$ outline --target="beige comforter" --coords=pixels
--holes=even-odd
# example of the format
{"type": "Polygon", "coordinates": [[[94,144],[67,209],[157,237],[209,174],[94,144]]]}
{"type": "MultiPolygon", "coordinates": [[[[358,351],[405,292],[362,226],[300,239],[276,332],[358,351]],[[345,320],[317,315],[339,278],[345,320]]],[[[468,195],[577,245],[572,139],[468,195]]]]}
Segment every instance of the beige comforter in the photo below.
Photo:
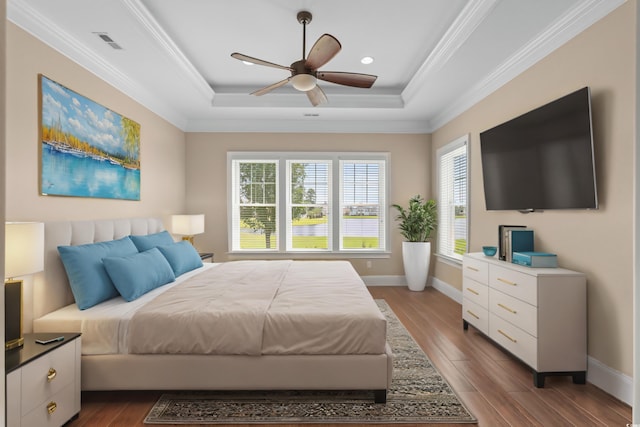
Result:
{"type": "Polygon", "coordinates": [[[132,317],[129,327],[129,352],[134,353],[237,354],[247,355],[280,354],[384,354],[386,337],[386,321],[351,264],[345,261],[288,261],[240,261],[224,263],[195,276],[169,290],[148,303],[132,317]]]}

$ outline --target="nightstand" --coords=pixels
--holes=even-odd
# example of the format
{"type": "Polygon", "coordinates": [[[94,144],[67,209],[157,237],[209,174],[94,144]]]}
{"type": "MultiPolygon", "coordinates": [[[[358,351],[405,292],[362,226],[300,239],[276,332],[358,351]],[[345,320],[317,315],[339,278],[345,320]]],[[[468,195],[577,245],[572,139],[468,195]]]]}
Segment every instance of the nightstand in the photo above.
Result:
{"type": "Polygon", "coordinates": [[[80,411],[81,391],[80,377],[81,339],[79,333],[34,333],[24,335],[24,346],[5,352],[6,391],[6,414],[8,427],[45,426],[60,426],[78,415],[80,411]],[[51,339],[62,335],[64,340],[48,344],[36,344],[36,339],[51,339]]]}
{"type": "Polygon", "coordinates": [[[214,253],[200,253],[201,260],[205,263],[213,263],[214,261],[214,253]]]}

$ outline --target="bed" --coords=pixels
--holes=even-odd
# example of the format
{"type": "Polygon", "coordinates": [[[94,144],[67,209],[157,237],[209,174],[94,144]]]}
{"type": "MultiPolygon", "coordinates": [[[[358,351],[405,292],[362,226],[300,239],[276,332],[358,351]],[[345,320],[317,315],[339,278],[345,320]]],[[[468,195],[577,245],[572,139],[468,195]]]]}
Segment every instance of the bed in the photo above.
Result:
{"type": "Polygon", "coordinates": [[[156,217],[92,221],[62,221],[45,223],[45,271],[34,288],[33,332],[82,332],[82,390],[371,390],[376,402],[385,402],[392,375],[392,353],[386,341],[386,321],[355,271],[347,261],[238,261],[203,265],[176,277],[174,281],[126,301],[126,293],[82,310],[77,307],[58,249],[59,245],[70,248],[100,242],[111,243],[130,236],[155,236],[164,230],[162,221],[156,217]],[[171,305],[171,314],[164,312],[171,305]]]}

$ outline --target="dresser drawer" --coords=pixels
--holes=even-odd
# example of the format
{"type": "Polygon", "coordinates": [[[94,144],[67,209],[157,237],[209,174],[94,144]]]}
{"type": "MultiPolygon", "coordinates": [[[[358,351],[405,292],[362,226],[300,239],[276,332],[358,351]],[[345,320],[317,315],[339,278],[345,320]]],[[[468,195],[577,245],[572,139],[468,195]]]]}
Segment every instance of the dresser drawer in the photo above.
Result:
{"type": "Polygon", "coordinates": [[[504,319],[535,337],[538,337],[537,316],[537,308],[520,300],[505,294],[495,289],[489,289],[489,311],[504,319]]]}
{"type": "Polygon", "coordinates": [[[26,365],[21,370],[22,392],[21,397],[22,405],[21,412],[23,416],[42,404],[68,385],[73,385],[75,377],[76,349],[75,343],[70,343],[65,345],[61,346],[26,365]]]}
{"type": "Polygon", "coordinates": [[[489,296],[489,289],[487,285],[481,284],[474,280],[468,277],[463,277],[463,298],[467,299],[473,302],[486,309],[488,308],[489,296]]]}
{"type": "Polygon", "coordinates": [[[489,337],[531,367],[537,370],[537,339],[503,319],[492,313],[489,313],[489,337]]]}
{"type": "Polygon", "coordinates": [[[508,269],[495,265],[491,265],[489,269],[489,286],[513,297],[517,298],[534,306],[538,306],[537,289],[537,278],[512,269],[508,269]]]}
{"type": "Polygon", "coordinates": [[[489,331],[488,326],[488,313],[486,309],[472,302],[465,298],[463,301],[463,319],[473,326],[486,335],[488,335],[489,331]]]}
{"type": "Polygon", "coordinates": [[[463,257],[463,276],[470,278],[482,284],[488,284],[488,278],[489,280],[488,271],[488,263],[483,261],[478,260],[467,257],[463,257]]]}
{"type": "Polygon", "coordinates": [[[33,410],[22,417],[21,427],[57,427],[62,425],[72,418],[76,412],[74,401],[75,388],[73,382],[64,387],[56,393],[50,396],[43,402],[35,407],[33,410]]]}

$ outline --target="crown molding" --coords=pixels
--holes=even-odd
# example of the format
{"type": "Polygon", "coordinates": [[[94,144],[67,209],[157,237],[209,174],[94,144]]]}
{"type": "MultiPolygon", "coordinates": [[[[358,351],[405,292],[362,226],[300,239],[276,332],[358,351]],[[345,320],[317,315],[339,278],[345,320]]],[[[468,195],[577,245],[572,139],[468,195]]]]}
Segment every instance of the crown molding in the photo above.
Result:
{"type": "Polygon", "coordinates": [[[7,4],[7,19],[52,48],[111,85],[123,93],[157,114],[177,127],[183,130],[186,124],[186,118],[152,94],[141,85],[134,81],[114,67],[93,51],[89,49],[53,22],[40,14],[25,1],[15,0],[9,0],[7,4]]]}
{"type": "Polygon", "coordinates": [[[262,133],[371,133],[382,134],[386,133],[393,134],[426,134],[430,132],[424,120],[403,121],[399,120],[324,120],[320,117],[309,117],[302,120],[271,120],[267,119],[261,120],[223,119],[212,119],[190,120],[187,126],[187,132],[218,132],[222,133],[231,132],[262,133]]]}
{"type": "Polygon", "coordinates": [[[430,121],[430,128],[435,131],[525,71],[536,63],[623,4],[627,0],[589,0],[578,4],[557,20],[536,38],[532,40],[464,94],[430,121]]]}
{"type": "Polygon", "coordinates": [[[208,101],[212,100],[215,96],[215,92],[209,84],[169,35],[165,31],[149,11],[140,0],[122,0],[122,2],[129,11],[142,25],[147,32],[157,43],[172,61],[178,65],[186,77],[203,96],[208,101]]]}
{"type": "Polygon", "coordinates": [[[408,83],[402,93],[402,97],[406,103],[410,102],[419,90],[422,85],[427,81],[431,75],[441,69],[451,58],[486,18],[497,4],[499,0],[480,0],[468,3],[459,14],[424,62],[408,83]]]}
{"type": "MultiPolygon", "coordinates": [[[[269,97],[252,96],[246,93],[218,93],[211,103],[212,107],[223,108],[227,107],[272,108],[311,108],[308,97],[303,93],[294,90],[289,92],[272,93],[269,97]]],[[[329,104],[323,104],[313,109],[319,111],[338,108],[345,109],[361,108],[368,109],[377,109],[381,108],[394,109],[400,109],[404,107],[404,103],[401,95],[387,94],[355,95],[333,94],[327,94],[330,101],[329,104]]]]}

